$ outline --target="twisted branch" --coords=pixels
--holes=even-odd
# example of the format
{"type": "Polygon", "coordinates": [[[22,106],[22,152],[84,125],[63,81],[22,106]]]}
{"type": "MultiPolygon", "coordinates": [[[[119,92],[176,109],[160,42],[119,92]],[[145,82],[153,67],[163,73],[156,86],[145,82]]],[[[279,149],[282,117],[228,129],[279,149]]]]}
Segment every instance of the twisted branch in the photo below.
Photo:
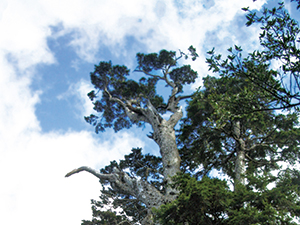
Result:
{"type": "Polygon", "coordinates": [[[116,191],[133,196],[138,200],[144,203],[149,208],[155,207],[156,208],[163,204],[167,203],[167,198],[154,187],[146,181],[137,179],[128,175],[128,174],[116,168],[114,168],[112,173],[106,174],[101,173],[96,170],[85,166],[83,166],[78,168],[71,171],[64,176],[69,177],[77,173],[84,171],[88,172],[100,179],[105,180],[110,182],[112,188],[116,191]]]}

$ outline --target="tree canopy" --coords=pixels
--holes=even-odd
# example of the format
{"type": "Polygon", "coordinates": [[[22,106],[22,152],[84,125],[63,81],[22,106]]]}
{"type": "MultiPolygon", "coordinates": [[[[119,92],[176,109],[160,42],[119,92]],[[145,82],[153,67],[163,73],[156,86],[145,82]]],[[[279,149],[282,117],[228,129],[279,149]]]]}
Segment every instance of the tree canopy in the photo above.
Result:
{"type": "Polygon", "coordinates": [[[243,160],[245,164],[250,163],[261,169],[270,170],[278,169],[278,163],[283,161],[296,162],[299,156],[299,138],[300,133],[297,113],[291,113],[286,115],[278,114],[271,110],[248,113],[247,109],[242,107],[240,103],[246,104],[250,107],[254,107],[258,104],[267,109],[267,103],[262,100],[261,96],[264,96],[264,92],[259,87],[252,85],[250,81],[244,78],[227,78],[229,77],[216,78],[207,76],[204,80],[204,90],[198,92],[189,103],[187,110],[188,114],[180,130],[179,143],[182,147],[180,151],[185,168],[192,172],[197,171],[196,175],[200,176],[208,174],[213,169],[222,170],[229,176],[234,179],[237,174],[236,169],[237,157],[239,153],[243,152],[243,160]],[[199,164],[203,167],[199,171],[199,164]]]}
{"type": "MultiPolygon", "coordinates": [[[[218,73],[222,76],[236,76],[247,77],[253,84],[266,91],[266,98],[271,98],[268,103],[268,108],[275,109],[298,109],[300,102],[300,92],[299,67],[300,63],[299,34],[300,31],[298,22],[290,16],[288,12],[284,7],[284,3],[279,3],[279,6],[271,9],[264,8],[261,13],[253,12],[246,8],[242,9],[248,13],[246,26],[250,26],[254,24],[261,24],[261,31],[259,38],[262,50],[256,50],[248,54],[248,56],[243,58],[242,49],[240,46],[236,46],[228,48],[229,55],[223,60],[221,55],[215,53],[214,49],[208,52],[211,56],[207,60],[210,70],[218,73]]],[[[256,109],[249,109],[254,111],[261,110],[269,110],[261,107],[256,109]]]]}
{"type": "MultiPolygon", "coordinates": [[[[91,81],[95,89],[88,94],[89,98],[94,102],[94,110],[102,116],[92,114],[84,119],[96,127],[96,132],[105,131],[105,128],[113,127],[116,132],[124,128],[129,128],[134,124],[141,126],[145,123],[151,123],[145,114],[145,108],[149,108],[150,103],[158,113],[164,114],[167,110],[173,112],[176,110],[179,101],[191,96],[175,96],[182,92],[183,86],[194,82],[198,74],[191,69],[190,65],[184,65],[178,68],[178,61],[183,57],[189,57],[181,51],[178,57],[174,51],[161,50],[159,54],[155,53],[147,54],[137,53],[137,61],[138,65],[135,71],[143,74],[138,81],[128,78],[130,70],[126,66],[112,65],[112,62],[100,62],[99,65],[95,65],[95,71],[91,73],[91,81]],[[161,80],[165,82],[166,86],[172,88],[172,92],[168,102],[164,102],[163,97],[157,93],[156,88],[157,82],[161,80]],[[102,96],[98,100],[99,91],[102,96]]],[[[189,49],[194,60],[197,56],[195,50],[192,46],[189,49]]],[[[156,119],[160,119],[158,115],[156,119]]]]}
{"type": "Polygon", "coordinates": [[[294,217],[299,217],[299,186],[297,186],[300,171],[287,169],[299,161],[300,156],[299,151],[300,135],[298,113],[278,114],[270,110],[249,113],[237,103],[242,100],[248,104],[257,103],[267,108],[259,97],[265,93],[259,87],[255,86],[247,79],[228,77],[217,78],[208,76],[204,80],[204,88],[197,93],[189,103],[187,117],[183,121],[178,140],[182,162],[182,170],[191,176],[180,176],[178,186],[181,191],[179,197],[175,201],[164,206],[158,212],[159,218],[162,224],[184,224],[185,220],[192,224],[198,224],[194,221],[201,221],[205,224],[296,224],[292,222],[294,217]],[[227,184],[213,179],[206,181],[211,176],[213,171],[219,171],[227,176],[227,184]],[[208,198],[204,205],[196,204],[193,208],[189,204],[195,201],[200,202],[199,198],[204,199],[208,198]],[[288,190],[282,186],[285,182],[290,185],[288,190]],[[208,196],[201,193],[205,189],[208,196]],[[185,188],[181,185],[193,185],[185,188]],[[183,214],[180,210],[188,212],[188,214],[183,214]],[[233,192],[229,187],[233,184],[233,192]],[[293,177],[291,182],[287,177],[293,177]],[[219,208],[214,206],[220,204],[219,208]],[[204,182],[214,182],[210,184],[204,182]],[[200,212],[204,209],[205,213],[200,212]]]}

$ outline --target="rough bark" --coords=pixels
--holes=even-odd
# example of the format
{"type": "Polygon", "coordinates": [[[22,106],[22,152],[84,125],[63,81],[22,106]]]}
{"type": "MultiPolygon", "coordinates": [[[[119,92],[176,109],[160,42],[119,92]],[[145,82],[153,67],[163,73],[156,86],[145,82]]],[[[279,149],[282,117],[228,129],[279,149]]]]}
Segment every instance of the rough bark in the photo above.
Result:
{"type": "Polygon", "coordinates": [[[103,174],[94,169],[84,166],[73,170],[66,174],[65,177],[68,177],[76,173],[84,171],[88,172],[92,174],[98,178],[102,180],[106,180],[110,182],[111,186],[114,190],[124,194],[129,194],[136,197],[138,200],[142,202],[150,209],[153,207],[157,208],[161,205],[167,203],[168,199],[149,183],[145,181],[140,179],[140,180],[130,176],[126,173],[115,168],[114,169],[113,173],[109,174],[103,174]]]}
{"type": "Polygon", "coordinates": [[[241,126],[240,121],[234,121],[233,124],[233,135],[236,142],[236,151],[235,170],[235,178],[234,185],[236,189],[237,184],[245,184],[245,180],[244,176],[245,170],[245,149],[246,151],[245,142],[241,136],[241,126]]]}
{"type": "Polygon", "coordinates": [[[237,153],[235,164],[235,184],[236,182],[240,184],[245,184],[245,178],[243,176],[245,172],[245,152],[242,150],[238,150],[237,153]]]}
{"type": "Polygon", "coordinates": [[[180,161],[181,161],[177,147],[175,136],[174,121],[178,121],[182,116],[182,112],[180,108],[175,114],[173,114],[171,118],[167,121],[163,119],[158,126],[153,127],[153,133],[152,137],[157,144],[159,145],[160,149],[160,153],[162,157],[164,171],[163,172],[164,177],[166,184],[166,195],[170,197],[170,200],[173,200],[177,191],[169,186],[171,182],[171,177],[175,176],[180,170],[180,161]]]}

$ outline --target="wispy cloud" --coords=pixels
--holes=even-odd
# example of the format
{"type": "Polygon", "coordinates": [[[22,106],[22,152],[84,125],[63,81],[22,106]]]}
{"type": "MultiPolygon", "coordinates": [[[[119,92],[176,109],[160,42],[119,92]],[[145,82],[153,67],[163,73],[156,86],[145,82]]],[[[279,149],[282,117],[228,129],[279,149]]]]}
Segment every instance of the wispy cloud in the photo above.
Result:
{"type": "Polygon", "coordinates": [[[93,105],[90,99],[88,98],[87,93],[94,89],[93,88],[92,84],[88,81],[81,79],[79,82],[75,83],[71,83],[67,91],[57,96],[58,99],[61,100],[68,102],[73,105],[75,113],[77,118],[82,119],[85,117],[83,116],[89,116],[90,114],[94,114],[95,112],[93,109],[93,105]]]}

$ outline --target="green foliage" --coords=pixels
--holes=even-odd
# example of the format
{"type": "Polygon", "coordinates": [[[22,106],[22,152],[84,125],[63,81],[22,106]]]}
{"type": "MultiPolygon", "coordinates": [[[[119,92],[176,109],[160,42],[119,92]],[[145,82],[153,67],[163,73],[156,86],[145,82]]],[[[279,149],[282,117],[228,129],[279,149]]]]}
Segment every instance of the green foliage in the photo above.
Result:
{"type": "MultiPolygon", "coordinates": [[[[176,52],[172,51],[169,52],[165,50],[161,50],[159,54],[155,53],[144,55],[146,54],[140,53],[137,54],[138,66],[138,70],[148,73],[152,71],[162,70],[164,74],[169,74],[170,78],[178,87],[180,92],[182,92],[183,85],[193,83],[197,76],[197,72],[193,71],[189,65],[183,65],[182,67],[172,68],[177,66],[177,62],[183,55],[187,56],[185,58],[189,56],[183,53],[178,57],[176,57],[176,52]]],[[[189,49],[194,60],[198,56],[195,49],[191,45],[189,49]]]]}
{"type": "Polygon", "coordinates": [[[191,225],[206,224],[238,225],[243,224],[247,225],[260,224],[268,225],[277,224],[295,225],[297,224],[293,219],[300,216],[299,185],[299,171],[284,170],[277,178],[271,175],[253,176],[249,178],[250,182],[246,185],[240,185],[234,192],[229,189],[226,182],[215,178],[204,177],[199,181],[192,177],[186,174],[179,175],[174,178],[175,184],[180,191],[178,198],[172,202],[162,206],[158,209],[153,209],[156,215],[156,220],[163,225],[181,224],[183,225],[187,224],[191,225]],[[274,187],[267,187],[270,183],[274,187]]]}
{"type": "MultiPolygon", "coordinates": [[[[294,220],[299,218],[299,171],[290,169],[282,170],[281,165],[292,166],[299,161],[300,156],[299,151],[300,133],[297,110],[290,111],[286,114],[276,113],[274,109],[297,109],[300,101],[298,80],[299,68],[299,50],[296,44],[299,32],[298,24],[289,15],[281,3],[278,7],[270,10],[264,9],[261,18],[247,8],[242,9],[249,12],[247,16],[249,26],[256,22],[262,24],[260,38],[264,51],[255,51],[244,58],[242,48],[236,45],[228,50],[229,54],[225,59],[213,49],[209,51],[207,61],[210,70],[219,74],[219,78],[209,77],[204,78],[204,87],[197,92],[189,103],[187,110],[187,118],[183,120],[178,141],[182,163],[182,170],[196,177],[205,186],[207,177],[213,169],[222,171],[236,187],[232,192],[226,187],[221,191],[227,191],[228,200],[218,212],[222,217],[222,221],[204,222],[202,224],[297,224],[294,220]],[[237,153],[241,150],[243,144],[245,168],[245,184],[235,183],[237,153]],[[275,60],[281,60],[281,71],[271,69],[271,65],[275,60]],[[235,125],[238,121],[240,125],[238,132],[235,125]]],[[[201,209],[187,208],[192,205],[193,200],[188,197],[193,191],[186,192],[181,188],[179,198],[187,201],[175,201],[158,210],[158,217],[164,224],[183,224],[187,222],[191,224],[201,224],[196,220],[202,221],[201,209]],[[190,211],[194,213],[183,214],[190,211]],[[171,218],[169,223],[166,218],[171,218]]],[[[202,193],[197,186],[190,186],[198,193],[202,193]]],[[[186,184],[185,180],[180,180],[182,185],[186,184]]],[[[211,193],[216,194],[212,189],[211,193]]]]}
{"type": "MultiPolygon", "coordinates": [[[[99,65],[95,65],[95,70],[91,74],[91,81],[94,86],[95,90],[91,91],[88,95],[94,105],[94,109],[98,115],[90,115],[84,119],[95,127],[96,133],[105,131],[106,128],[112,127],[116,132],[124,128],[129,128],[134,124],[141,127],[146,121],[131,121],[126,114],[125,107],[127,107],[132,111],[138,115],[142,115],[141,109],[145,107],[149,100],[159,113],[164,114],[167,109],[167,105],[164,101],[163,97],[156,93],[156,85],[159,80],[164,80],[167,86],[177,87],[180,93],[184,85],[193,83],[197,77],[197,73],[191,69],[189,65],[178,66],[178,61],[184,56],[189,56],[181,52],[177,58],[175,51],[160,50],[159,54],[155,53],[147,54],[137,53],[137,61],[138,65],[135,71],[142,72],[145,76],[141,76],[138,81],[134,80],[128,78],[130,70],[124,66],[114,65],[110,62],[100,62],[99,65]]],[[[191,46],[189,50],[193,60],[197,57],[196,49],[191,46]]]]}
{"type": "MultiPolygon", "coordinates": [[[[137,99],[134,105],[137,106],[145,105],[148,98],[156,106],[163,105],[163,98],[156,94],[155,86],[158,80],[152,77],[148,78],[142,77],[138,82],[127,78],[129,71],[125,66],[118,66],[120,65],[113,66],[111,62],[100,62],[100,64],[95,67],[95,71],[91,75],[91,81],[97,91],[93,90],[88,95],[94,104],[94,110],[102,114],[100,118],[94,114],[84,118],[87,122],[95,126],[96,132],[103,131],[108,127],[113,127],[116,132],[124,128],[130,128],[133,124],[126,115],[124,108],[117,101],[111,101],[110,96],[123,100],[125,102],[133,99],[137,99]],[[102,99],[94,101],[97,97],[98,91],[102,91],[102,99]]],[[[141,123],[137,123],[138,126],[141,126],[141,123]]]]}
{"type": "Polygon", "coordinates": [[[300,7],[300,0],[291,0],[291,2],[297,2],[298,6],[297,7],[298,10],[300,7]]]}
{"type": "MultiPolygon", "coordinates": [[[[242,57],[242,48],[235,46],[235,49],[229,48],[229,54],[225,60],[221,59],[221,55],[216,55],[214,50],[207,52],[212,56],[206,60],[211,71],[219,73],[222,76],[246,77],[255,85],[265,91],[266,96],[269,100],[269,104],[274,109],[288,109],[292,108],[297,109],[300,104],[300,82],[299,78],[300,66],[300,50],[298,47],[300,30],[297,21],[291,18],[289,14],[285,9],[283,3],[279,3],[279,6],[272,9],[264,9],[261,16],[257,16],[257,12],[252,12],[247,8],[242,9],[248,12],[246,25],[250,26],[257,23],[261,25],[261,32],[259,38],[263,51],[256,50],[245,58],[242,57]],[[271,68],[272,63],[280,62],[280,68],[276,71],[271,68]]],[[[260,108],[252,110],[265,110],[265,108],[260,108]]]]}
{"type": "Polygon", "coordinates": [[[252,108],[268,108],[267,102],[263,92],[246,78],[223,77],[219,78],[209,77],[204,78],[204,88],[198,92],[190,102],[187,111],[187,118],[183,122],[178,139],[182,161],[183,170],[192,172],[199,176],[205,175],[213,169],[221,170],[233,179],[235,175],[234,171],[237,149],[239,144],[238,140],[242,139],[245,143],[246,155],[246,167],[248,162],[253,162],[256,169],[264,169],[270,171],[278,168],[278,162],[289,162],[292,164],[299,159],[300,129],[296,127],[299,125],[296,113],[286,115],[280,114],[276,114],[271,111],[257,111],[249,114],[252,108]],[[241,127],[240,137],[236,137],[233,130],[235,121],[240,121],[241,127]],[[249,108],[241,107],[244,103],[249,108]],[[198,169],[201,164],[202,170],[198,169]]]}
{"type": "Polygon", "coordinates": [[[181,67],[174,69],[170,72],[170,77],[173,82],[178,86],[179,90],[179,92],[182,92],[183,85],[186,84],[190,84],[194,82],[197,77],[197,73],[196,72],[192,70],[190,65],[185,65],[181,67]]]}
{"type": "MultiPolygon", "coordinates": [[[[112,172],[113,168],[117,168],[123,171],[127,171],[128,174],[133,177],[137,177],[144,180],[149,182],[153,185],[159,190],[164,190],[163,181],[162,161],[161,157],[154,156],[149,154],[143,155],[141,148],[133,148],[130,154],[124,156],[125,160],[120,160],[120,162],[112,161],[110,165],[107,166],[103,169],[101,169],[101,173],[108,174],[112,172]]],[[[102,184],[107,184],[104,180],[102,184]]]]}
{"type": "MultiPolygon", "coordinates": [[[[147,214],[147,210],[144,204],[136,199],[135,197],[122,193],[122,191],[116,192],[106,180],[100,180],[103,190],[101,191],[100,200],[92,200],[93,217],[92,221],[83,221],[82,225],[118,224],[121,222],[128,224],[136,223],[143,220],[143,219],[147,214]],[[131,218],[129,223],[128,217],[131,218]]],[[[149,182],[159,190],[162,192],[164,191],[164,185],[162,173],[162,165],[161,158],[149,154],[143,155],[142,153],[142,149],[136,148],[129,154],[124,156],[124,160],[120,160],[120,162],[113,161],[107,166],[101,170],[101,173],[106,174],[112,173],[114,168],[117,168],[132,177],[135,177],[149,182]]]]}
{"type": "MultiPolygon", "coordinates": [[[[191,45],[188,49],[190,53],[191,57],[192,55],[192,60],[195,61],[199,56],[196,52],[196,48],[195,48],[191,45]]],[[[187,55],[186,58],[188,57],[187,55]]]]}
{"type": "Polygon", "coordinates": [[[172,51],[169,52],[165,50],[161,50],[159,54],[155,53],[147,54],[139,53],[137,54],[138,68],[144,71],[149,72],[154,71],[152,70],[168,69],[172,67],[176,66],[177,61],[176,58],[176,52],[172,51]]]}
{"type": "Polygon", "coordinates": [[[207,177],[203,177],[201,181],[198,181],[187,174],[182,174],[175,177],[175,181],[174,185],[180,190],[180,194],[176,200],[172,202],[162,206],[158,209],[153,209],[157,216],[156,220],[157,220],[163,225],[181,224],[183,225],[187,222],[190,224],[223,224],[226,219],[227,211],[231,202],[232,194],[227,186],[226,181],[222,181],[218,179],[211,179],[207,177]]]}
{"type": "Polygon", "coordinates": [[[265,172],[259,175],[255,175],[248,173],[248,178],[249,182],[246,186],[240,185],[239,188],[234,193],[231,206],[229,210],[228,224],[283,224],[295,225],[297,224],[294,219],[299,219],[300,214],[299,213],[299,182],[297,185],[296,179],[298,182],[300,172],[287,169],[280,172],[278,176],[273,176],[265,172]]]}
{"type": "MultiPolygon", "coordinates": [[[[98,211],[95,206],[92,207],[93,213],[93,217],[95,217],[95,218],[90,221],[86,220],[83,220],[81,224],[84,225],[117,225],[123,223],[121,224],[127,225],[131,225],[130,221],[127,221],[127,219],[125,215],[117,215],[116,212],[108,211],[98,211]],[[101,218],[101,220],[95,219],[97,216],[97,218],[101,218]]],[[[94,203],[92,199],[92,204],[94,203]]]]}

